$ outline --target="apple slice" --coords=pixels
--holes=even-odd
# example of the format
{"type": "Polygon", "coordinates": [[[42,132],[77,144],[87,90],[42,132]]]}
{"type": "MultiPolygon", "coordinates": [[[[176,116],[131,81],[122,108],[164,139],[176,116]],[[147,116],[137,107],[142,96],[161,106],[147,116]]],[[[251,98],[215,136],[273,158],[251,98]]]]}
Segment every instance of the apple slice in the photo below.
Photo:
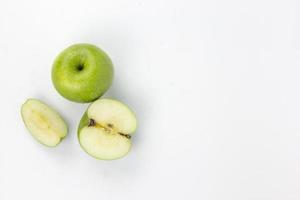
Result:
{"type": "Polygon", "coordinates": [[[59,114],[51,108],[44,103],[39,100],[35,99],[28,99],[22,106],[21,110],[21,114],[24,122],[27,128],[34,138],[41,143],[47,146],[52,147],[58,145],[63,138],[67,135],[67,125],[59,114]]]}
{"type": "Polygon", "coordinates": [[[98,159],[107,160],[111,160],[120,158],[126,155],[129,151],[131,147],[131,136],[135,131],[137,127],[137,123],[136,118],[134,114],[127,106],[120,102],[115,100],[109,99],[99,99],[92,103],[88,108],[81,120],[78,129],[78,136],[79,142],[82,148],[89,154],[94,157],[98,159]]]}

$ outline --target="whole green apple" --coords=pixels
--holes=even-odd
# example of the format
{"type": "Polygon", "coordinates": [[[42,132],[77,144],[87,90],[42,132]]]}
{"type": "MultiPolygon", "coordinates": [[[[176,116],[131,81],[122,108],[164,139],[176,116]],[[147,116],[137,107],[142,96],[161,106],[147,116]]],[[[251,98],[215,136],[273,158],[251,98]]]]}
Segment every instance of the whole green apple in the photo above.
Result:
{"type": "Polygon", "coordinates": [[[55,60],[53,65],[52,72],[52,79],[54,86],[59,93],[64,97],[72,101],[79,102],[91,102],[103,95],[108,89],[111,86],[113,78],[113,66],[112,62],[106,53],[99,48],[93,45],[89,44],[76,44],[69,47],[59,54],[55,60]]]}

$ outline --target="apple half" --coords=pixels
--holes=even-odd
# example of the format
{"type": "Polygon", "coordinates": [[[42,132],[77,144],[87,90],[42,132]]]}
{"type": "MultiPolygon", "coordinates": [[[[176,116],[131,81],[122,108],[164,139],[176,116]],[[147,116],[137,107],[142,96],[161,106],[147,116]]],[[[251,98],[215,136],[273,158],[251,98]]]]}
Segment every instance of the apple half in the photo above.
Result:
{"type": "Polygon", "coordinates": [[[65,122],[59,114],[54,110],[44,103],[39,100],[35,99],[29,99],[21,106],[21,112],[22,118],[27,128],[31,134],[36,140],[45,145],[50,147],[54,147],[58,145],[61,141],[67,134],[67,126],[65,122]]]}
{"type": "Polygon", "coordinates": [[[99,99],[92,103],[84,114],[80,122],[78,129],[78,136],[79,142],[82,148],[90,155],[98,159],[105,160],[112,160],[120,158],[126,155],[129,151],[131,147],[131,136],[135,131],[137,127],[137,121],[135,116],[133,112],[125,105],[119,101],[111,99],[99,99]]]}

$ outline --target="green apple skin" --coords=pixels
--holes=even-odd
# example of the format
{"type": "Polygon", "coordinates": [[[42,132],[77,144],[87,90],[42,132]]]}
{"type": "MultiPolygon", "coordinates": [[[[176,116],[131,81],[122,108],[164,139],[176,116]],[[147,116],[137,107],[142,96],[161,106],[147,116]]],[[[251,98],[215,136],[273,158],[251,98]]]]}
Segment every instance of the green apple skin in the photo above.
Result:
{"type": "Polygon", "coordinates": [[[84,103],[93,101],[97,99],[103,95],[108,89],[112,85],[114,71],[112,62],[106,53],[99,48],[93,45],[89,44],[76,44],[67,48],[60,53],[55,60],[53,64],[52,71],[52,81],[57,91],[64,97],[72,101],[84,103]]]}
{"type": "Polygon", "coordinates": [[[80,132],[82,129],[83,128],[86,126],[88,126],[89,122],[89,119],[87,113],[88,108],[85,113],[83,115],[78,126],[77,135],[79,140],[79,136],[80,132]]]}

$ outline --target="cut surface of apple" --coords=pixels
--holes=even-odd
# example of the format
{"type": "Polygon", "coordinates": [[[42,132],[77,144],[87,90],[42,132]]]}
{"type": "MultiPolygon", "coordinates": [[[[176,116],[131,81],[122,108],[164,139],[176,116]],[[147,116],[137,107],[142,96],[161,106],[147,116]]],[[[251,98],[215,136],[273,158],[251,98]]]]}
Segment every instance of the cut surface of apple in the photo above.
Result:
{"type": "Polygon", "coordinates": [[[58,145],[63,138],[67,135],[67,125],[59,114],[54,110],[44,103],[39,100],[35,99],[29,99],[22,105],[21,112],[22,118],[27,128],[34,138],[44,145],[51,147],[58,145]]]}
{"type": "Polygon", "coordinates": [[[126,155],[129,151],[131,147],[131,136],[135,131],[137,127],[137,123],[136,118],[134,114],[127,106],[120,102],[116,100],[110,99],[99,99],[94,102],[90,105],[85,113],[82,118],[79,125],[78,132],[78,137],[81,147],[89,154],[94,157],[98,159],[109,160],[117,159],[122,157],[126,155]]]}

